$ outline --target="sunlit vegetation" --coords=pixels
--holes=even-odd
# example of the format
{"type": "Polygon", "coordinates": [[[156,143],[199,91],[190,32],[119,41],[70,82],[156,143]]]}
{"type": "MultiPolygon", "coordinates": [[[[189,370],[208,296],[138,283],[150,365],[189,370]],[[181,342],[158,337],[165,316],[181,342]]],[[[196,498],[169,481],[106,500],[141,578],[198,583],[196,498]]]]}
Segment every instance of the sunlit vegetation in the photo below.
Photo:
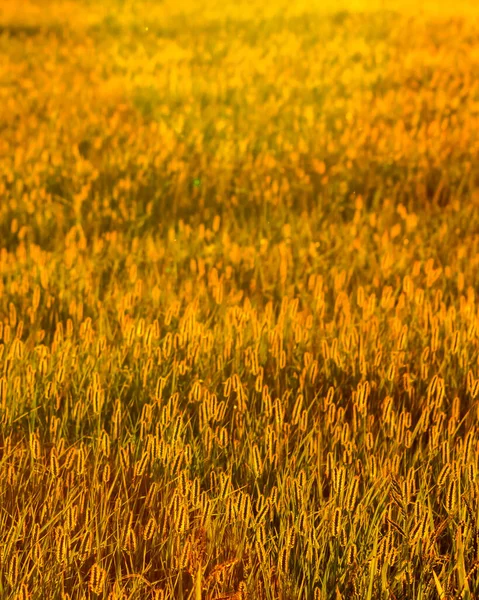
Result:
{"type": "Polygon", "coordinates": [[[210,2],[208,9],[182,1],[157,3],[135,2],[63,3],[56,11],[41,1],[22,12],[3,1],[0,21],[0,598],[16,599],[297,600],[478,598],[479,594],[478,456],[479,338],[478,306],[479,256],[479,79],[479,25],[473,17],[390,10],[387,1],[368,11],[320,11],[314,2],[278,9],[279,3],[210,2]]]}

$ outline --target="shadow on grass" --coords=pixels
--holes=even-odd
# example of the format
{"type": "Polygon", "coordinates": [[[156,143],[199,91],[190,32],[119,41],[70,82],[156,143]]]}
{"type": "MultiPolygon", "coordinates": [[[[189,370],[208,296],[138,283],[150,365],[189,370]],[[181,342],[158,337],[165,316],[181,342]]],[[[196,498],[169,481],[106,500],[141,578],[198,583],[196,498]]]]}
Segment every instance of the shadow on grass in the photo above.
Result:
{"type": "Polygon", "coordinates": [[[63,28],[59,25],[47,25],[49,26],[32,25],[20,23],[13,24],[0,24],[0,36],[4,35],[11,38],[30,38],[38,36],[53,35],[61,37],[63,33],[63,28]]]}

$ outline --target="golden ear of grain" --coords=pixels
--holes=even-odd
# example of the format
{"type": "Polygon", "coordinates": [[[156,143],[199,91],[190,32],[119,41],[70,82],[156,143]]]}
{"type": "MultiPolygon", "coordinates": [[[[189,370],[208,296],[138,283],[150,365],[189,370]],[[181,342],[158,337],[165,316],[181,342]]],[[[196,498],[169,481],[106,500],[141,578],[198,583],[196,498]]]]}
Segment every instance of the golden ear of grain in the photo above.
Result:
{"type": "Polygon", "coordinates": [[[287,575],[289,568],[289,562],[290,548],[286,546],[280,550],[278,557],[278,561],[277,565],[278,571],[282,576],[287,575]]]}
{"type": "Polygon", "coordinates": [[[450,482],[447,491],[445,502],[445,507],[447,512],[449,513],[453,512],[456,506],[457,498],[457,481],[454,477],[450,482]]]}
{"type": "Polygon", "coordinates": [[[87,533],[85,533],[81,541],[80,549],[79,554],[82,560],[86,560],[90,557],[92,550],[94,538],[93,530],[92,532],[91,530],[87,533]]]}
{"type": "Polygon", "coordinates": [[[101,594],[103,590],[105,584],[106,578],[106,571],[102,568],[96,562],[92,567],[90,571],[89,583],[88,584],[90,591],[95,594],[101,594]]]}
{"type": "Polygon", "coordinates": [[[19,557],[16,551],[11,558],[8,569],[7,576],[9,583],[14,588],[18,581],[19,571],[19,557]]]}
{"type": "Polygon", "coordinates": [[[335,509],[331,526],[332,537],[338,537],[339,534],[341,529],[342,519],[342,509],[338,507],[338,508],[335,509]]]}
{"type": "Polygon", "coordinates": [[[150,540],[158,529],[158,526],[155,518],[154,517],[150,517],[144,529],[143,534],[143,539],[146,541],[150,540]]]}

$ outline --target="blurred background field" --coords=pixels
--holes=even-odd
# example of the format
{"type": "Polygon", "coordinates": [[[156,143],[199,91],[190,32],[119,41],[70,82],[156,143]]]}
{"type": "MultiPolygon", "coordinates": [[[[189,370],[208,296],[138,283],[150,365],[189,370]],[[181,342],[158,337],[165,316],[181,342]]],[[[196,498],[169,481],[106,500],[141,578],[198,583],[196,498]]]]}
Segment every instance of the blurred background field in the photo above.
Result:
{"type": "Polygon", "coordinates": [[[471,2],[212,2],[0,2],[0,425],[0,598],[276,599],[474,598],[479,596],[478,456],[479,332],[477,300],[479,272],[479,27],[477,6],[471,2]]]}
{"type": "Polygon", "coordinates": [[[1,13],[3,22],[17,22],[51,23],[56,21],[80,26],[97,22],[109,14],[123,12],[123,18],[131,21],[137,18],[163,19],[178,13],[206,18],[222,19],[233,15],[247,19],[262,14],[286,14],[290,16],[304,13],[327,14],[343,11],[370,13],[385,10],[411,14],[417,17],[422,14],[435,17],[442,15],[458,17],[475,17],[478,13],[477,3],[472,0],[459,0],[453,4],[439,0],[419,0],[415,3],[411,0],[308,0],[299,0],[293,3],[282,0],[266,0],[260,3],[244,0],[226,3],[215,0],[184,1],[180,3],[169,0],[106,0],[100,3],[89,0],[23,0],[15,3],[2,0],[1,13]]]}
{"type": "Polygon", "coordinates": [[[19,229],[28,215],[32,234],[51,243],[57,233],[62,237],[81,215],[83,228],[121,226],[140,228],[157,224],[159,215],[190,216],[205,204],[211,216],[219,209],[241,216],[248,210],[258,224],[260,215],[274,209],[276,224],[292,209],[305,210],[318,205],[318,196],[338,214],[347,214],[351,194],[361,195],[368,207],[391,196],[408,204],[444,203],[473,193],[477,182],[472,158],[477,154],[479,101],[473,72],[477,69],[476,21],[471,17],[417,17],[392,11],[314,13],[308,5],[279,10],[274,2],[263,5],[237,3],[205,9],[194,3],[108,4],[35,4],[12,3],[3,5],[2,70],[1,152],[10,179],[21,167],[24,192],[34,187],[33,195],[22,193],[12,209],[7,197],[1,208],[4,236],[15,211],[20,210],[19,229]],[[34,211],[38,193],[46,199],[46,210],[34,211]],[[104,205],[106,193],[114,197],[104,205]]]}

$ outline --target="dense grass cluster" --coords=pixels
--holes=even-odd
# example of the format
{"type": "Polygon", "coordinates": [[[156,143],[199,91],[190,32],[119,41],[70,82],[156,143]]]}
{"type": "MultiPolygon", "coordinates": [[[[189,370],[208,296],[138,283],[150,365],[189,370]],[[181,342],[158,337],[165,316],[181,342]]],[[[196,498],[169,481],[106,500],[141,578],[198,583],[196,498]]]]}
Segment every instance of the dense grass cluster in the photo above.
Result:
{"type": "Polygon", "coordinates": [[[479,594],[478,452],[479,340],[478,304],[479,258],[479,80],[479,25],[470,17],[409,16],[398,11],[340,12],[289,11],[234,2],[202,11],[192,2],[145,3],[107,2],[91,5],[77,1],[50,12],[39,2],[20,14],[4,3],[0,19],[0,597],[11,599],[297,600],[478,598],[479,594]]]}

